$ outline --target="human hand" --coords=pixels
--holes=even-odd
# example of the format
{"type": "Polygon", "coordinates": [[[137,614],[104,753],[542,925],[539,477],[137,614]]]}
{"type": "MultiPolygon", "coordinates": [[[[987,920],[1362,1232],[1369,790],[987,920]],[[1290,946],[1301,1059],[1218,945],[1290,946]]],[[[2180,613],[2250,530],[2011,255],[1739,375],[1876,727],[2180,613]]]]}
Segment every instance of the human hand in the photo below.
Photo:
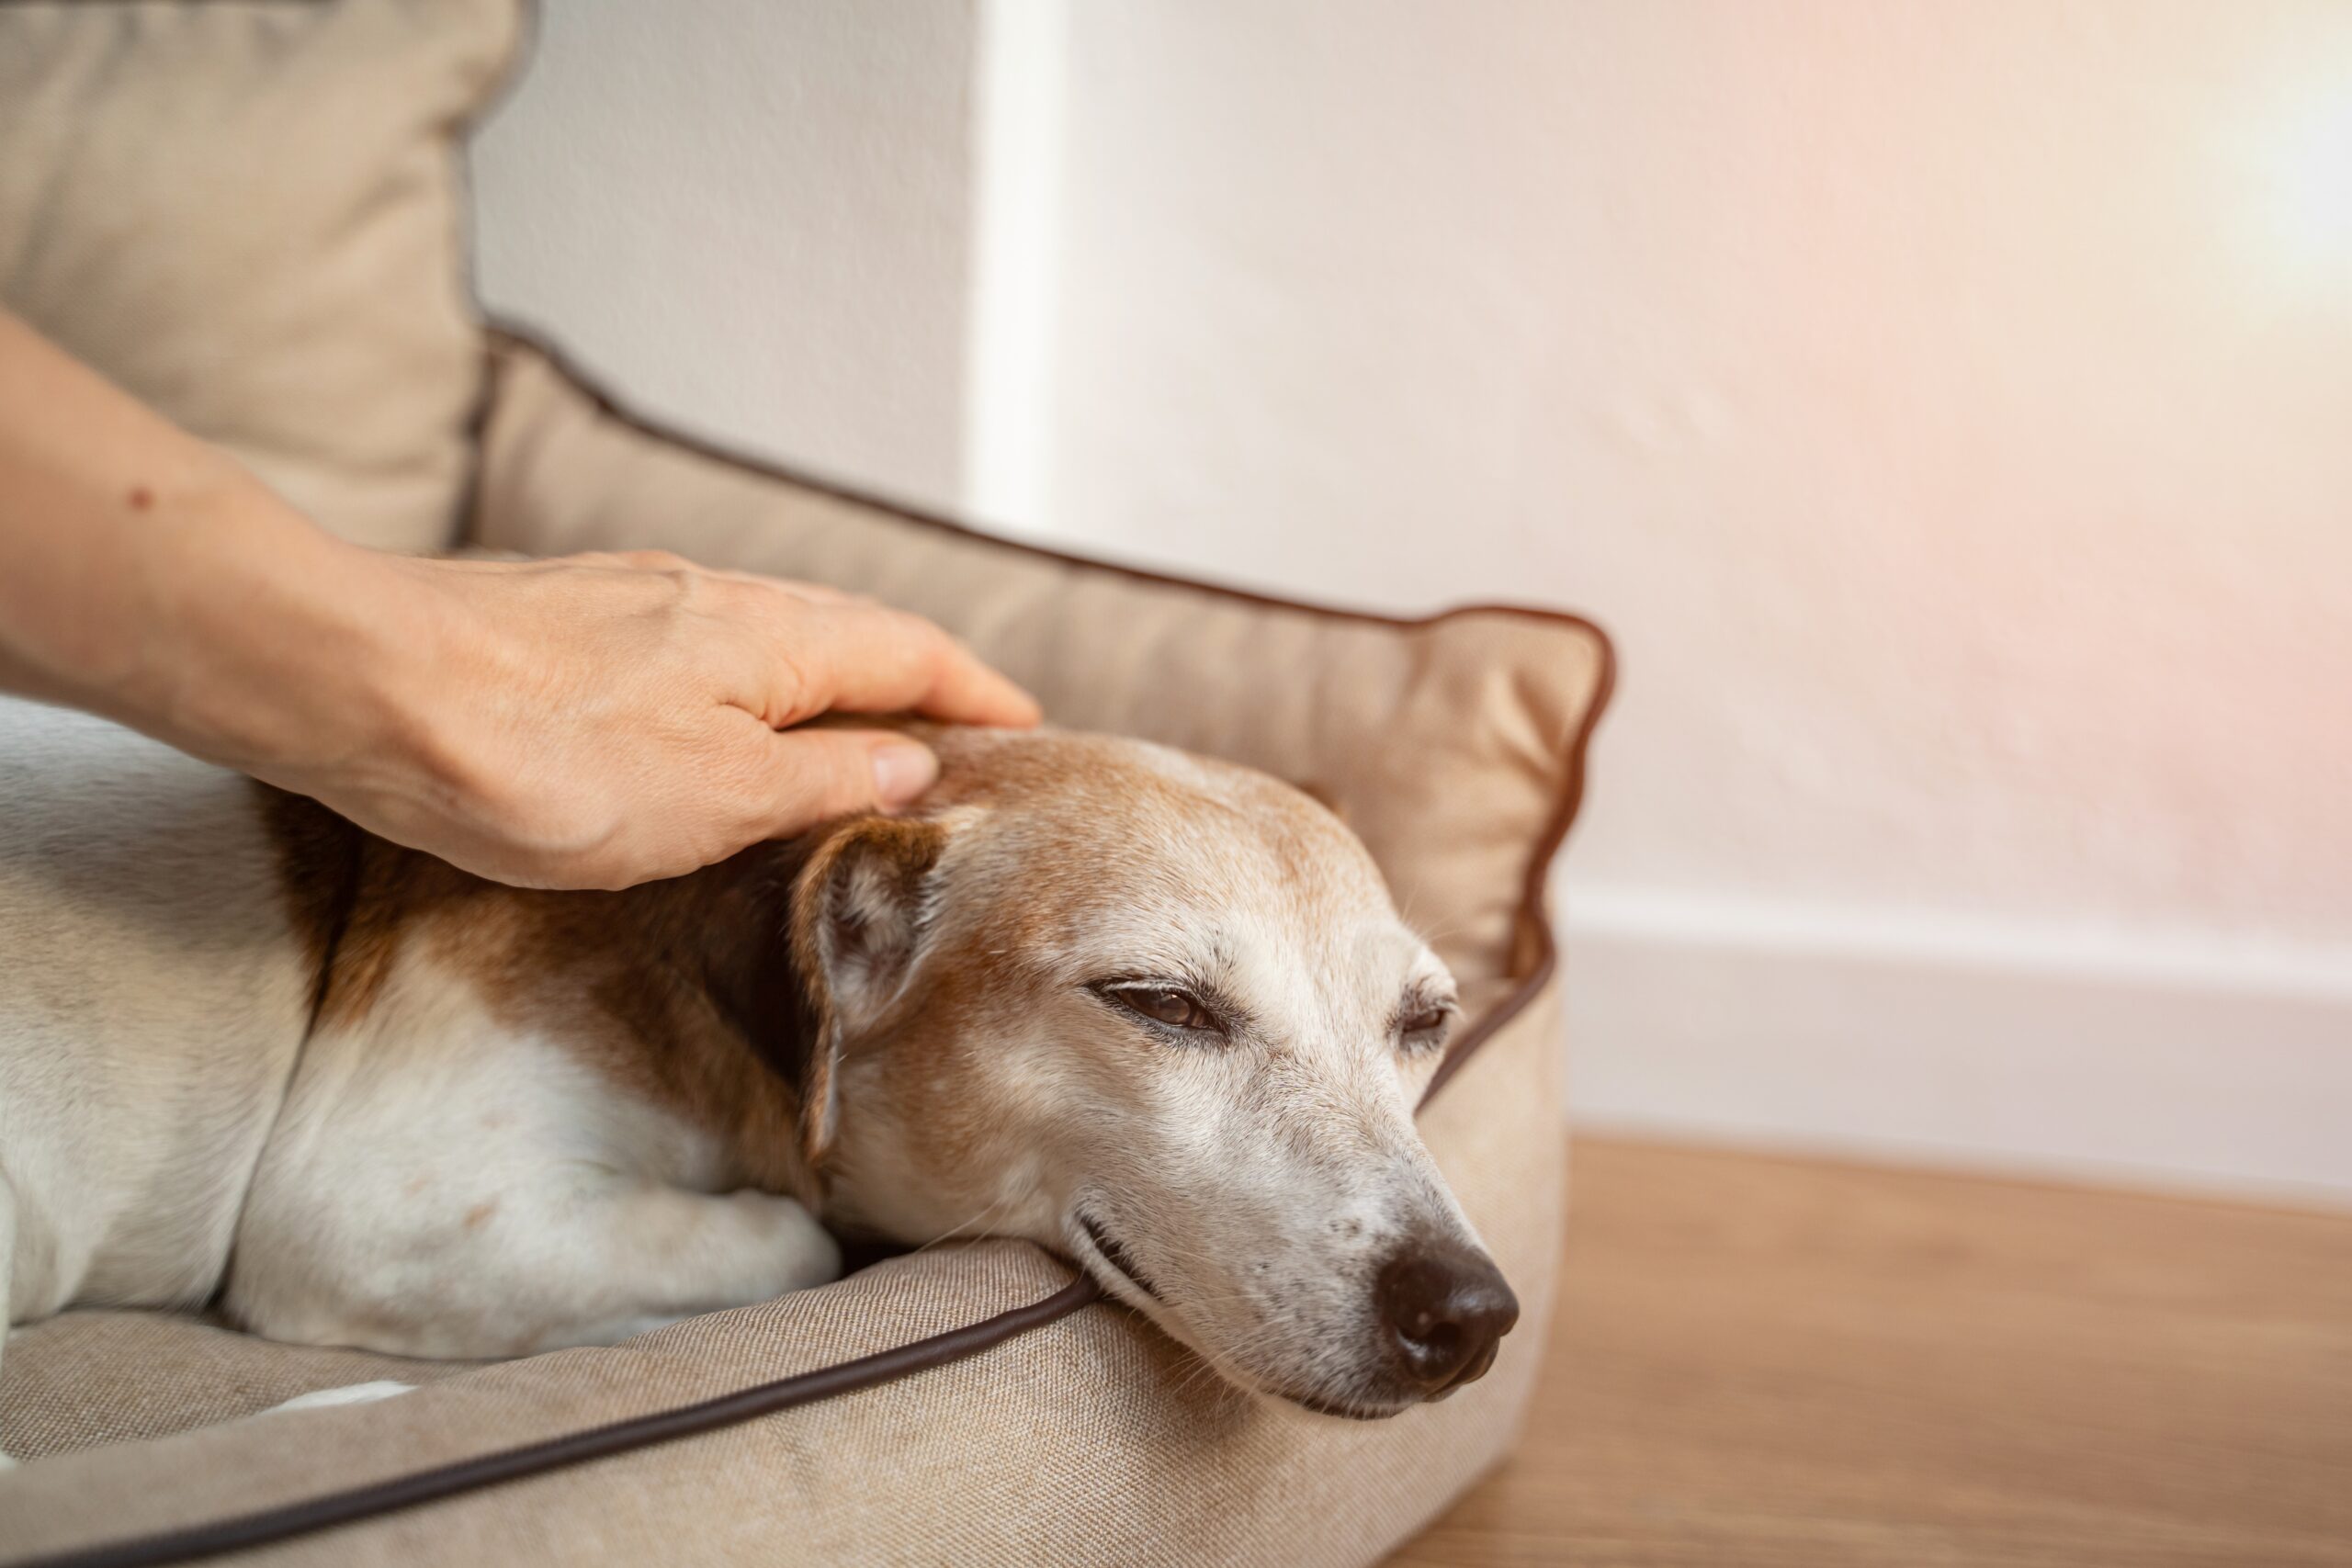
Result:
{"type": "Polygon", "coordinates": [[[936,777],[936,759],[914,739],[884,730],[787,728],[828,712],[916,712],[952,722],[1026,727],[1040,716],[1034,701],[924,619],[825,588],[709,570],[656,551],[516,562],[415,559],[357,552],[334,592],[366,609],[367,634],[344,680],[349,738],[330,747],[285,732],[241,764],[257,776],[317,798],[368,829],[497,880],[529,886],[611,888],[685,872],[846,812],[907,805],[936,777]]]}
{"type": "Polygon", "coordinates": [[[538,886],[615,887],[683,873],[838,814],[909,803],[937,772],[928,749],[893,733],[788,728],[827,712],[915,711],[950,722],[1020,726],[1038,721],[1036,704],[923,619],[820,588],[703,569],[649,552],[516,563],[413,559],[362,549],[327,536],[226,454],[179,431],[0,310],[0,690],[88,708],[196,754],[320,800],[368,829],[491,878],[538,886]]]}

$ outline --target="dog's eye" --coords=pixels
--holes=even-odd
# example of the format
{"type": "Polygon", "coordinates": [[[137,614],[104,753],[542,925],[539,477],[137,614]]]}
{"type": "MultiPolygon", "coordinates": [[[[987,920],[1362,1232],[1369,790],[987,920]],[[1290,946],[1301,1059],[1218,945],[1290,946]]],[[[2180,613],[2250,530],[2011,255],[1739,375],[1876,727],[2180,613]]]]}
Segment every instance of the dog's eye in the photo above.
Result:
{"type": "Polygon", "coordinates": [[[1220,1031],[1217,1020],[1203,1003],[1186,992],[1172,987],[1126,987],[1110,990],[1107,994],[1119,1004],[1144,1018],[1165,1026],[1188,1031],[1215,1032],[1220,1031]]]}
{"type": "Polygon", "coordinates": [[[1417,1052],[1435,1050],[1444,1043],[1453,1019],[1453,1008],[1444,1003],[1411,1003],[1398,1023],[1398,1032],[1406,1049],[1417,1052]]]}

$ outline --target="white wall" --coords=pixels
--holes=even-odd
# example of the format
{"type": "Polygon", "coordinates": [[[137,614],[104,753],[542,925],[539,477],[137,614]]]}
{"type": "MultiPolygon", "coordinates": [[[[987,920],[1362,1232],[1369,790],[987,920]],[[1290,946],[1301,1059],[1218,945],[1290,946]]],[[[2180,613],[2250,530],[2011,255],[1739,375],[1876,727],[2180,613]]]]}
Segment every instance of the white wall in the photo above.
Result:
{"type": "Polygon", "coordinates": [[[544,0],[528,67],[473,141],[478,292],[493,311],[545,329],[631,400],[740,447],[889,485],[913,498],[952,503],[962,486],[970,234],[972,7],[963,0],[875,5],[857,0],[544,0]]]}
{"type": "Polygon", "coordinates": [[[1578,872],[1610,886],[2022,918],[2217,928],[2324,944],[2352,935],[2352,316],[2285,288],[2250,248],[2227,140],[2305,70],[2317,33],[2352,71],[2352,10],[2117,2],[2107,6],[1470,5],[1121,0],[1077,9],[1059,430],[1051,491],[1055,531],[1197,567],[1393,606],[1508,592],[1589,605],[1620,631],[1628,682],[1578,872]]]}
{"type": "Polygon", "coordinates": [[[961,7],[699,6],[731,39],[696,47],[788,80],[729,96],[695,85],[612,101],[672,40],[611,6],[549,0],[549,46],[571,29],[582,59],[544,63],[484,150],[485,284],[534,303],[657,405],[902,488],[935,491],[951,452],[982,511],[1081,547],[1322,598],[1405,609],[1499,596],[1586,607],[1618,633],[1625,676],[1566,871],[1577,1096],[1593,1120],[1823,1146],[2319,1196],[2352,1194],[2352,10],[2328,4],[2057,0],[1964,6],[1524,0],[989,0],[973,32],[961,7]],[[705,141],[797,162],[775,194],[830,216],[815,231],[674,151],[705,141]],[[937,100],[957,49],[972,81],[963,184],[937,118],[903,152],[895,107],[937,100]],[[582,251],[580,237],[679,182],[657,250],[582,251]],[[812,410],[758,339],[790,341],[806,373],[875,383],[812,410]],[[676,254],[707,254],[692,289],[636,321],[648,278],[676,254]],[[759,39],[816,18],[828,48],[760,54],[759,39]]]}
{"type": "Polygon", "coordinates": [[[1625,676],[1567,872],[1576,1092],[1592,1119],[1801,1144],[2309,1193],[2352,1190],[2352,254],[2296,251],[2272,205],[2313,109],[2352,107],[2352,12],[2339,6],[2168,4],[1419,4],[1383,0],[1116,0],[1073,8],[1049,530],[1072,541],[1311,594],[1400,608],[1498,595],[1589,607],[1619,634],[1625,676]]]}

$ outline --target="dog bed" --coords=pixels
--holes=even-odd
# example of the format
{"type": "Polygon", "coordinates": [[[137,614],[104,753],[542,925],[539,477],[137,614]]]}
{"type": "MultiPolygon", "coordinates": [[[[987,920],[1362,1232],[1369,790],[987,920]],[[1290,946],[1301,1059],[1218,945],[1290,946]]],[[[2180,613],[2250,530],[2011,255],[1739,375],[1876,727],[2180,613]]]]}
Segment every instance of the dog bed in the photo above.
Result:
{"type": "Polygon", "coordinates": [[[1610,682],[1606,639],[1575,617],[1483,608],[1408,623],[1296,604],[1032,549],[704,449],[626,417],[539,345],[475,327],[463,303],[450,141],[514,47],[515,12],[501,0],[232,4],[23,5],[0,17],[0,298],[184,423],[263,462],[274,481],[350,536],[413,547],[469,541],[528,553],[644,547],[847,586],[932,615],[1040,695],[1055,723],[1136,734],[1247,762],[1315,789],[1342,810],[1462,982],[1466,1020],[1421,1115],[1426,1140],[1526,1308],[1489,1376],[1448,1401],[1382,1423],[1349,1423],[1248,1400],[1046,1252],[989,1240],[885,1259],[826,1288],[678,1324],[616,1346],[474,1366],[268,1344],[191,1315],[82,1310],[17,1331],[0,1383],[0,1433],[28,1465],[0,1483],[0,1564],[74,1553],[85,1562],[171,1561],[273,1542],[276,1562],[1366,1562],[1410,1535],[1507,1450],[1538,1370],[1563,1225],[1559,973],[1544,887],[1582,790],[1585,747],[1610,682]],[[329,106],[351,126],[340,166],[308,145],[264,244],[242,228],[232,197],[271,167],[281,137],[329,106]],[[387,1403],[257,1415],[295,1393],[387,1378],[421,1385],[387,1403]],[[314,356],[328,385],[385,370],[351,429],[312,399],[314,356]],[[266,373],[299,352],[303,375],[266,373]]]}

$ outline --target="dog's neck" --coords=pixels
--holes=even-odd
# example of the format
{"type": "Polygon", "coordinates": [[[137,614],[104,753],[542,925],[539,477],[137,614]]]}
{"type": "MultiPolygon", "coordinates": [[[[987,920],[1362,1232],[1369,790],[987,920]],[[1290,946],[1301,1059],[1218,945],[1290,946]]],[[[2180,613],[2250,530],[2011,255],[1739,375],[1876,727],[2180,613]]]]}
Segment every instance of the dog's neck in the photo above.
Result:
{"type": "Polygon", "coordinates": [[[396,964],[427,963],[472,987],[501,1020],[575,1051],[624,1091],[665,1109],[718,1141],[729,1180],[819,1201],[823,1182],[801,1156],[800,1089],[818,1042],[820,1010],[789,937],[793,889],[815,846],[810,839],[762,844],[690,875],[614,893],[550,893],[494,885],[367,833],[310,801],[266,789],[264,812],[278,846],[288,906],[319,973],[313,1029],[360,1027],[396,964]]]}
{"type": "Polygon", "coordinates": [[[817,845],[813,837],[758,844],[720,863],[671,883],[643,900],[655,907],[646,911],[669,938],[679,964],[698,980],[712,1004],[758,1060],[796,1093],[808,1079],[813,1053],[820,1048],[821,1010],[812,977],[804,971],[791,925],[795,889],[817,845]]]}

